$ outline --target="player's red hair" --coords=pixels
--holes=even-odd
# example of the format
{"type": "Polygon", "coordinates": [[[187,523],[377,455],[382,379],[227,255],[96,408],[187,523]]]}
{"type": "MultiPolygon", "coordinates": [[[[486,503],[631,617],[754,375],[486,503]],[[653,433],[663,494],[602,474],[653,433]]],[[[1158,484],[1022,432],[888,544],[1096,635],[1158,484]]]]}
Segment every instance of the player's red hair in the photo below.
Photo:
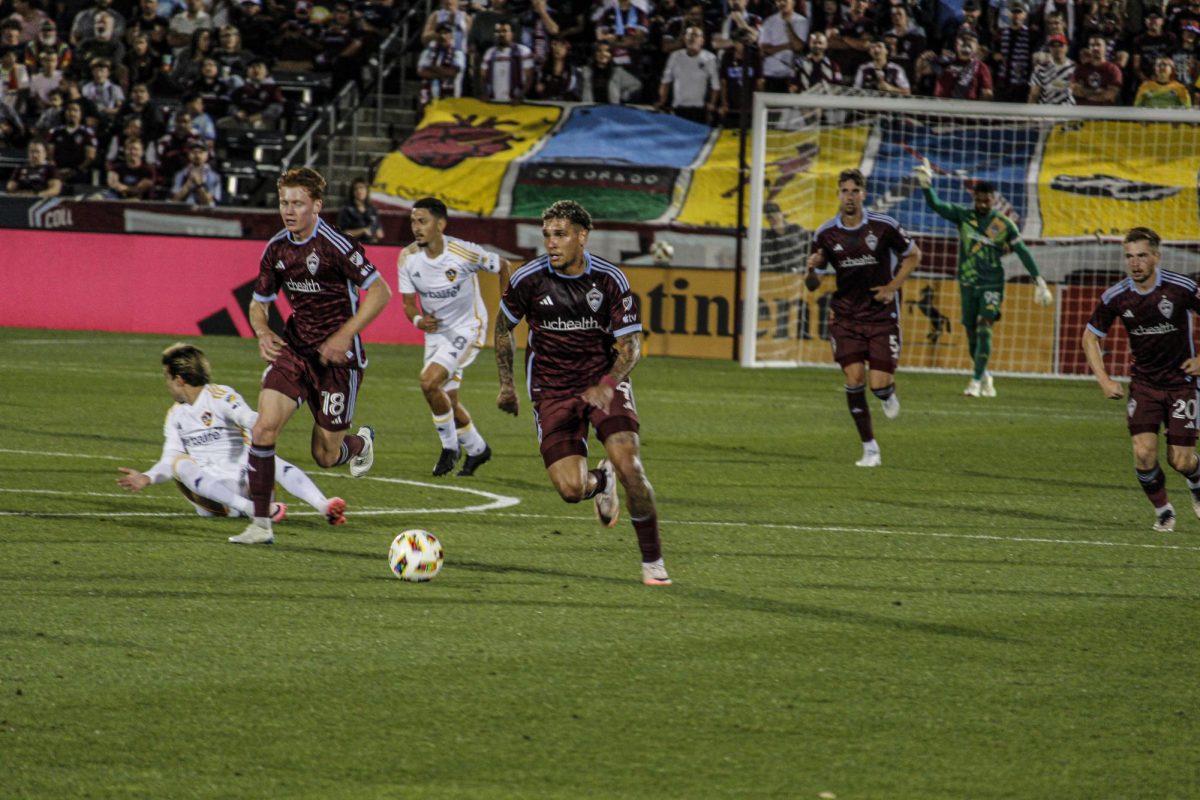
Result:
{"type": "Polygon", "coordinates": [[[304,189],[309,195],[312,200],[323,200],[327,184],[321,174],[310,167],[305,166],[292,168],[279,177],[276,188],[281,191],[286,187],[296,187],[304,189]]]}

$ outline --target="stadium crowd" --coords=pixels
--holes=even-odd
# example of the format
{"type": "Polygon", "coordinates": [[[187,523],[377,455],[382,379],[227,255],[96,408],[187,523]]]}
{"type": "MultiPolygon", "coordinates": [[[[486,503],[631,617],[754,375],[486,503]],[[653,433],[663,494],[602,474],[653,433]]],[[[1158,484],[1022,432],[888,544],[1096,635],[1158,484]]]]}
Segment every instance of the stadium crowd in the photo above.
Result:
{"type": "MultiPolygon", "coordinates": [[[[1200,0],[1049,0],[1031,7],[1026,0],[949,0],[847,0],[471,0],[441,0],[424,25],[417,65],[422,106],[437,97],[466,95],[505,103],[532,99],[649,105],[704,124],[735,126],[753,91],[800,92],[824,83],[897,96],[919,95],[1022,103],[1191,107],[1200,93],[1200,0]]],[[[275,130],[296,120],[303,107],[282,93],[279,77],[326,73],[334,90],[362,76],[365,64],[405,11],[395,0],[336,0],[320,6],[312,0],[89,0],[3,0],[0,4],[0,152],[26,149],[27,157],[3,186],[10,193],[52,195],[70,190],[116,198],[167,199],[209,205],[222,201],[222,180],[212,165],[225,139],[247,130],[275,130]]]]}

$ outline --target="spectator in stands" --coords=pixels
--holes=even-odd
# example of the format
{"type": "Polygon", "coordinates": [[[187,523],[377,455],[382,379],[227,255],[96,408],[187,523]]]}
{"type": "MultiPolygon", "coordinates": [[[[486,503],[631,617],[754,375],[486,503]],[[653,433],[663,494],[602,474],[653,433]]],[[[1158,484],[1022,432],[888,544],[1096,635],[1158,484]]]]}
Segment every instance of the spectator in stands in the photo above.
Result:
{"type": "Polygon", "coordinates": [[[97,59],[107,61],[111,67],[118,64],[123,67],[125,55],[124,45],[114,34],[114,15],[106,11],[101,11],[95,15],[93,23],[93,36],[75,47],[75,77],[84,82],[91,73],[90,65],[97,59]]]}
{"type": "Polygon", "coordinates": [[[28,113],[28,101],[30,90],[30,75],[24,64],[19,60],[24,51],[18,44],[6,47],[0,47],[0,100],[8,104],[20,114],[24,115],[28,113]]]}
{"type": "Polygon", "coordinates": [[[853,84],[855,88],[868,90],[896,96],[906,96],[912,93],[906,73],[899,65],[888,60],[888,51],[884,41],[878,40],[871,43],[868,52],[871,60],[859,66],[853,84]]]}
{"type": "Polygon", "coordinates": [[[1034,9],[1036,14],[1041,17],[1040,23],[1035,19],[1034,28],[1041,28],[1046,40],[1052,35],[1066,35],[1070,41],[1076,34],[1077,30],[1076,7],[1074,0],[1046,0],[1034,9]]]}
{"type": "Polygon", "coordinates": [[[532,53],[528,47],[514,42],[512,27],[509,23],[502,22],[495,24],[495,44],[484,53],[481,68],[481,98],[497,102],[522,103],[532,85],[534,76],[532,53]]]}
{"type": "MultiPolygon", "coordinates": [[[[837,29],[845,22],[846,16],[845,10],[838,0],[814,0],[807,6],[811,15],[810,20],[810,32],[819,31],[823,33],[837,29]]],[[[763,10],[764,14],[769,12],[763,10]]],[[[758,8],[762,8],[761,4],[758,8]]]]}
{"type": "Polygon", "coordinates": [[[126,28],[125,43],[132,49],[134,42],[134,37],[138,34],[144,34],[153,41],[153,36],[157,30],[160,34],[157,40],[162,43],[161,49],[155,48],[156,55],[160,57],[165,53],[170,51],[167,41],[167,33],[169,29],[169,19],[161,15],[157,0],[139,0],[137,12],[129,20],[126,28]]]}
{"type": "Polygon", "coordinates": [[[171,47],[178,49],[186,47],[193,39],[194,32],[199,29],[210,29],[214,28],[211,16],[204,8],[204,0],[186,0],[186,7],[184,12],[176,14],[170,18],[168,29],[168,42],[171,47]]]}
{"type": "Polygon", "coordinates": [[[1190,108],[1192,104],[1191,97],[1187,87],[1175,79],[1175,64],[1169,56],[1160,56],[1155,63],[1155,75],[1153,79],[1142,82],[1137,91],[1133,105],[1141,107],[1160,108],[1190,108]]]}
{"type": "Polygon", "coordinates": [[[539,99],[572,102],[579,101],[582,96],[582,79],[579,68],[570,60],[570,43],[564,38],[555,36],[550,45],[551,56],[538,69],[536,81],[536,95],[539,99]]]}
{"type": "Polygon", "coordinates": [[[1026,102],[1029,90],[1029,81],[1032,69],[1033,32],[1027,23],[1028,9],[1023,0],[1012,0],[1009,6],[1010,12],[1009,24],[1000,30],[996,48],[992,54],[996,83],[996,99],[1005,102],[1026,102]]]}
{"type": "Polygon", "coordinates": [[[843,84],[843,77],[839,67],[827,54],[828,38],[822,31],[813,31],[809,38],[807,54],[796,61],[795,69],[787,90],[794,93],[806,91],[819,84],[838,85],[843,84]]]}
{"type": "Polygon", "coordinates": [[[842,73],[847,76],[856,74],[858,66],[869,59],[868,50],[870,42],[874,39],[875,22],[870,13],[870,0],[850,0],[849,9],[841,23],[836,27],[826,31],[829,55],[838,65],[842,73]]]}
{"type": "Polygon", "coordinates": [[[63,184],[54,165],[49,162],[46,145],[38,140],[31,140],[27,147],[27,158],[26,163],[16,168],[6,185],[6,193],[18,195],[32,195],[45,198],[56,197],[62,192],[63,184]]]}
{"type": "Polygon", "coordinates": [[[440,23],[437,27],[437,37],[426,46],[418,61],[417,73],[422,80],[419,97],[420,108],[424,109],[427,104],[443,97],[461,97],[464,77],[467,67],[466,52],[454,47],[455,30],[450,23],[440,23]]]}
{"type": "MultiPolygon", "coordinates": [[[[313,38],[303,24],[298,19],[290,19],[283,22],[278,36],[274,39],[272,47],[276,69],[297,72],[306,72],[315,69],[315,57],[324,50],[322,45],[313,38]]],[[[247,76],[251,65],[247,64],[247,76]]]]}
{"type": "Polygon", "coordinates": [[[758,39],[758,47],[763,59],[763,70],[766,92],[786,92],[795,72],[796,62],[809,37],[808,19],[795,11],[794,0],[775,0],[777,11],[764,20],[758,39]]]}
{"type": "Polygon", "coordinates": [[[212,116],[207,111],[207,105],[203,96],[194,92],[185,95],[182,102],[181,111],[187,113],[191,121],[191,130],[194,136],[207,145],[211,153],[215,151],[215,145],[217,138],[217,126],[212,116]]]}
{"type": "Polygon", "coordinates": [[[208,163],[209,151],[201,142],[195,142],[190,147],[188,153],[188,164],[175,175],[172,187],[171,199],[177,202],[184,202],[199,206],[212,207],[220,202],[222,194],[221,179],[219,175],[208,163]]]}
{"type": "Polygon", "coordinates": [[[125,95],[121,88],[110,79],[111,65],[106,59],[95,59],[91,64],[92,80],[81,87],[82,95],[94,104],[99,116],[99,135],[104,138],[115,126],[118,112],[125,101],[125,95]]]}
{"type": "MultiPolygon", "coordinates": [[[[741,116],[743,108],[748,115],[752,107],[752,97],[754,92],[763,90],[762,62],[757,48],[753,44],[757,37],[755,33],[741,28],[732,30],[733,46],[721,51],[719,72],[721,88],[718,116],[723,126],[737,129],[741,124],[741,116]]],[[[813,36],[820,35],[815,32],[810,36],[810,43],[813,36]]]]}
{"type": "Polygon", "coordinates": [[[661,52],[668,55],[686,47],[685,35],[687,30],[692,27],[698,27],[704,33],[707,41],[709,32],[705,23],[705,16],[703,4],[694,0],[688,0],[684,11],[666,22],[662,32],[660,47],[661,52]]]}
{"type": "Polygon", "coordinates": [[[50,95],[58,90],[64,77],[62,72],[58,67],[57,55],[54,50],[48,49],[41,52],[40,57],[40,69],[29,78],[29,85],[30,111],[39,115],[49,105],[50,95]]]}
{"type": "Polygon", "coordinates": [[[120,12],[113,8],[113,0],[93,0],[93,5],[76,14],[72,22],[69,37],[71,43],[77,47],[90,40],[99,37],[101,29],[96,23],[101,16],[107,15],[111,22],[105,29],[109,36],[119,41],[123,37],[126,26],[126,19],[120,12]]]}
{"type": "Polygon", "coordinates": [[[94,103],[82,94],[80,83],[66,75],[60,85],[60,90],[64,93],[65,103],[78,102],[83,112],[83,124],[87,127],[97,130],[101,122],[99,113],[94,103]]]}
{"type": "Polygon", "coordinates": [[[229,99],[235,87],[231,81],[219,76],[220,68],[215,58],[209,57],[202,62],[200,74],[190,82],[187,88],[187,94],[202,97],[205,112],[214,118],[221,118],[226,116],[229,99]]]}
{"type": "Polygon", "coordinates": [[[108,188],[107,196],[111,199],[126,200],[152,200],[156,184],[156,169],[144,159],[145,147],[140,139],[134,138],[125,143],[121,158],[111,163],[107,171],[106,183],[108,188]]]}
{"type": "Polygon", "coordinates": [[[1075,105],[1075,100],[1071,90],[1076,66],[1074,62],[1068,58],[1068,43],[1066,37],[1060,34],[1050,36],[1048,43],[1050,51],[1050,60],[1034,66],[1031,77],[1028,98],[1029,103],[1052,105],[1075,105]]]}
{"type": "Polygon", "coordinates": [[[1189,22],[1180,31],[1180,44],[1172,51],[1171,56],[1175,64],[1176,78],[1182,82],[1189,85],[1197,78],[1197,40],[1200,35],[1200,25],[1189,22]]]}
{"type": "Polygon", "coordinates": [[[603,8],[594,19],[596,41],[606,43],[609,47],[612,65],[621,69],[641,82],[642,76],[637,54],[646,41],[649,31],[649,18],[646,12],[637,6],[630,0],[617,0],[617,2],[603,8]]]}
{"type": "Polygon", "coordinates": [[[1081,56],[1081,63],[1075,68],[1072,91],[1077,105],[1116,105],[1122,82],[1122,73],[1118,66],[1107,59],[1107,41],[1103,36],[1093,35],[1088,40],[1087,48],[1081,56]]]}
{"type": "Polygon", "coordinates": [[[891,52],[890,59],[905,70],[906,76],[911,84],[915,76],[916,61],[926,49],[926,35],[924,29],[912,21],[909,12],[908,6],[901,2],[892,4],[889,9],[889,19],[891,27],[885,33],[886,38],[889,34],[895,38],[895,44],[889,48],[891,52]]]}
{"type": "Polygon", "coordinates": [[[121,119],[121,130],[117,135],[113,136],[106,150],[104,160],[110,170],[113,165],[125,162],[125,154],[130,142],[137,141],[141,147],[141,158],[148,163],[153,165],[157,161],[155,147],[153,143],[146,145],[145,131],[141,118],[135,114],[121,119]]]}
{"type": "Polygon", "coordinates": [[[446,24],[451,26],[453,33],[453,49],[461,50],[466,57],[469,47],[468,37],[472,24],[472,17],[470,13],[461,9],[459,0],[441,0],[441,7],[433,11],[428,15],[422,35],[422,42],[426,45],[432,43],[437,36],[437,25],[446,24]]]}
{"type": "Polygon", "coordinates": [[[89,127],[83,126],[83,110],[79,101],[69,100],[64,107],[64,124],[51,132],[50,140],[51,150],[51,159],[64,182],[76,184],[92,184],[91,170],[98,166],[98,142],[95,132],[89,127]]]}
{"type": "Polygon", "coordinates": [[[944,66],[936,81],[935,88],[935,96],[959,99],[991,100],[993,95],[993,86],[990,70],[977,56],[977,42],[973,33],[969,31],[964,31],[955,38],[955,59],[944,66]]]}
{"type": "MultiPolygon", "coordinates": [[[[1045,16],[1045,27],[1043,31],[1043,38],[1039,47],[1035,52],[1032,60],[1034,64],[1043,63],[1049,60],[1051,56],[1049,42],[1052,36],[1062,36],[1070,42],[1071,36],[1068,30],[1065,16],[1061,12],[1045,16]]],[[[1067,54],[1070,55],[1070,49],[1067,54]]]]}
{"type": "Polygon", "coordinates": [[[479,78],[482,66],[482,59],[489,49],[497,44],[496,37],[497,25],[507,24],[513,32],[513,42],[518,40],[520,15],[510,7],[508,0],[489,0],[487,7],[476,11],[468,36],[468,64],[473,78],[479,78]]]}
{"type": "Polygon", "coordinates": [[[175,53],[174,66],[171,73],[171,79],[175,85],[181,89],[185,89],[200,75],[204,59],[211,58],[215,47],[213,32],[210,28],[197,28],[192,33],[189,44],[175,53]]]}
{"type": "Polygon", "coordinates": [[[0,149],[12,149],[22,146],[25,142],[26,133],[24,124],[19,114],[8,104],[0,100],[0,149]]]}
{"type": "Polygon", "coordinates": [[[364,59],[363,34],[361,27],[352,16],[351,6],[348,0],[336,0],[331,19],[315,37],[324,49],[314,58],[316,66],[319,70],[332,72],[333,86],[340,88],[348,82],[359,80],[364,59]]]}
{"type": "Polygon", "coordinates": [[[948,21],[942,30],[941,34],[942,41],[956,41],[960,34],[969,32],[974,34],[976,42],[976,57],[986,58],[995,47],[989,22],[983,15],[979,0],[965,0],[962,6],[961,16],[948,21]]]}
{"type": "Polygon", "coordinates": [[[548,0],[531,0],[529,7],[519,18],[520,43],[529,48],[533,54],[535,65],[539,68],[551,58],[552,42],[560,33],[560,26],[557,18],[559,11],[549,6],[548,0]]]}
{"type": "Polygon", "coordinates": [[[370,202],[370,182],[363,178],[357,178],[352,182],[350,202],[343,206],[338,217],[337,227],[344,233],[364,243],[376,243],[382,241],[384,232],[377,209],[370,202]]]}
{"type": "Polygon", "coordinates": [[[763,22],[761,17],[747,10],[746,5],[746,0],[729,0],[728,5],[729,11],[723,20],[719,29],[712,41],[714,49],[718,51],[733,48],[735,33],[739,31],[751,37],[750,41],[757,41],[763,22]]]}
{"type": "Polygon", "coordinates": [[[124,62],[126,79],[130,86],[142,84],[148,87],[153,86],[161,90],[167,82],[163,72],[162,58],[150,47],[150,38],[147,33],[139,31],[131,36],[132,42],[124,62]]]}
{"type": "Polygon", "coordinates": [[[1125,45],[1123,34],[1125,24],[1124,11],[1109,0],[1089,0],[1088,4],[1083,8],[1080,17],[1080,34],[1086,40],[1095,34],[1104,37],[1108,44],[1110,56],[1114,54],[1119,43],[1127,63],[1117,65],[1127,67],[1128,53],[1124,51],[1125,45]]]}
{"type": "Polygon", "coordinates": [[[660,81],[657,109],[664,110],[670,101],[670,110],[675,115],[698,123],[711,124],[716,121],[717,103],[720,93],[719,65],[716,55],[704,48],[704,32],[699,26],[693,26],[686,29],[684,36],[685,49],[671,52],[660,81]]]}
{"type": "Polygon", "coordinates": [[[36,39],[41,31],[41,26],[50,19],[34,0],[12,0],[13,13],[9,19],[16,21],[21,26],[20,43],[24,45],[36,39]]]}
{"type": "Polygon", "coordinates": [[[48,20],[42,23],[39,35],[25,45],[24,59],[27,69],[34,70],[40,65],[40,53],[47,50],[55,51],[58,59],[58,68],[67,73],[70,69],[73,56],[72,48],[66,43],[59,40],[56,22],[48,20]]]}
{"type": "Polygon", "coordinates": [[[220,77],[227,81],[236,78],[238,83],[244,78],[250,60],[255,56],[243,47],[241,34],[238,28],[232,25],[228,25],[220,29],[218,40],[218,45],[212,54],[218,63],[220,77]]]}
{"type": "Polygon", "coordinates": [[[274,42],[279,31],[277,22],[270,16],[262,13],[262,0],[241,0],[239,5],[240,15],[236,20],[235,24],[240,33],[242,41],[254,44],[252,51],[255,55],[264,56],[269,54],[270,43],[274,42]]]}
{"type": "Polygon", "coordinates": [[[284,98],[279,88],[270,77],[266,60],[256,57],[249,63],[245,83],[234,91],[230,98],[229,115],[221,121],[222,127],[268,129],[274,130],[284,111],[284,98]]]}
{"type": "Polygon", "coordinates": [[[47,103],[33,125],[33,133],[38,139],[48,140],[52,130],[63,123],[63,108],[65,100],[64,92],[59,89],[50,93],[47,103]]]}
{"type": "Polygon", "coordinates": [[[149,87],[144,83],[137,83],[131,87],[128,98],[117,114],[122,120],[130,116],[137,116],[141,121],[144,141],[150,143],[149,148],[163,135],[165,127],[161,112],[152,102],[149,87]]]}
{"type": "Polygon", "coordinates": [[[1146,10],[1144,18],[1145,29],[1142,33],[1133,38],[1131,46],[1130,67],[1137,81],[1151,80],[1154,76],[1156,60],[1161,56],[1171,57],[1177,47],[1178,39],[1171,33],[1165,31],[1163,14],[1156,6],[1146,10]]]}
{"type": "Polygon", "coordinates": [[[809,235],[800,225],[788,222],[779,205],[774,202],[766,202],[763,207],[763,212],[767,218],[768,226],[763,232],[761,247],[761,267],[763,271],[780,272],[800,272],[805,270],[804,258],[809,235]]]}
{"type": "Polygon", "coordinates": [[[613,62],[612,48],[608,42],[596,42],[591,62],[581,69],[582,81],[582,101],[588,103],[605,103],[617,105],[637,102],[642,92],[643,85],[640,79],[626,68],[613,62]]]}
{"type": "Polygon", "coordinates": [[[170,132],[159,139],[156,145],[160,180],[172,179],[188,162],[188,154],[193,145],[199,144],[205,147],[205,142],[192,131],[191,115],[182,109],[175,114],[170,132]]]}

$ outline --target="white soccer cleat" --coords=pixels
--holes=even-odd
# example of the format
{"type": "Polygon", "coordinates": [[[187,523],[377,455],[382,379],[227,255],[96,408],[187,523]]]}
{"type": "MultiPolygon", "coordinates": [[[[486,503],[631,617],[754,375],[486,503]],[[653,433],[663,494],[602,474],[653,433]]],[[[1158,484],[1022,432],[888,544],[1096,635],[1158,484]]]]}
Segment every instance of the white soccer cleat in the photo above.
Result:
{"type": "Polygon", "coordinates": [[[887,418],[896,418],[900,412],[900,403],[897,394],[894,392],[887,400],[882,403],[882,408],[884,413],[887,418]]]}
{"type": "Polygon", "coordinates": [[[673,584],[664,566],[661,559],[655,562],[642,562],[642,581],[644,585],[651,586],[665,586],[673,584]]]}
{"type": "Polygon", "coordinates": [[[1154,531],[1163,532],[1170,532],[1174,531],[1176,522],[1176,514],[1172,506],[1168,505],[1163,511],[1157,513],[1155,522],[1152,527],[1154,531]]]}
{"type": "Polygon", "coordinates": [[[864,451],[862,458],[855,462],[856,467],[877,467],[881,466],[881,455],[880,451],[864,451]]]}
{"type": "Polygon", "coordinates": [[[373,449],[374,431],[369,425],[358,428],[357,435],[365,439],[365,446],[358,456],[351,458],[349,466],[349,472],[352,477],[361,477],[368,473],[373,465],[374,458],[373,449]]]}
{"type": "Polygon", "coordinates": [[[620,512],[619,498],[617,492],[617,482],[614,469],[609,459],[603,459],[598,464],[598,468],[604,471],[606,475],[606,489],[594,496],[595,513],[601,525],[607,528],[612,528],[617,524],[620,512]]]}
{"type": "Polygon", "coordinates": [[[274,541],[273,531],[268,527],[264,527],[255,522],[251,522],[242,533],[236,536],[229,537],[228,541],[232,543],[243,544],[272,544],[274,541]]]}
{"type": "Polygon", "coordinates": [[[967,397],[979,398],[982,394],[982,385],[980,380],[971,379],[964,390],[963,395],[967,397]]]}
{"type": "Polygon", "coordinates": [[[993,398],[997,396],[993,378],[991,374],[985,374],[985,375],[981,383],[981,396],[987,398],[993,398]]]}

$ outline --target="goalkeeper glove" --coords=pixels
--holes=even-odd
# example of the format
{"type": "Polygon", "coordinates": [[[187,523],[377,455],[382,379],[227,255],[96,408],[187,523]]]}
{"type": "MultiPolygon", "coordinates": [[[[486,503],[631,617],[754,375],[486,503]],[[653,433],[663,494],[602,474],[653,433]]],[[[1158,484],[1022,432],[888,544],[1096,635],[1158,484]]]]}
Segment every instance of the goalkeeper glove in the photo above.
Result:
{"type": "Polygon", "coordinates": [[[932,182],[933,175],[933,171],[929,161],[926,157],[919,166],[918,164],[913,170],[917,178],[918,182],[922,188],[929,188],[932,182]]]}
{"type": "Polygon", "coordinates": [[[1036,304],[1043,306],[1050,306],[1053,302],[1053,296],[1044,278],[1039,275],[1035,280],[1035,295],[1034,299],[1036,304]]]}

